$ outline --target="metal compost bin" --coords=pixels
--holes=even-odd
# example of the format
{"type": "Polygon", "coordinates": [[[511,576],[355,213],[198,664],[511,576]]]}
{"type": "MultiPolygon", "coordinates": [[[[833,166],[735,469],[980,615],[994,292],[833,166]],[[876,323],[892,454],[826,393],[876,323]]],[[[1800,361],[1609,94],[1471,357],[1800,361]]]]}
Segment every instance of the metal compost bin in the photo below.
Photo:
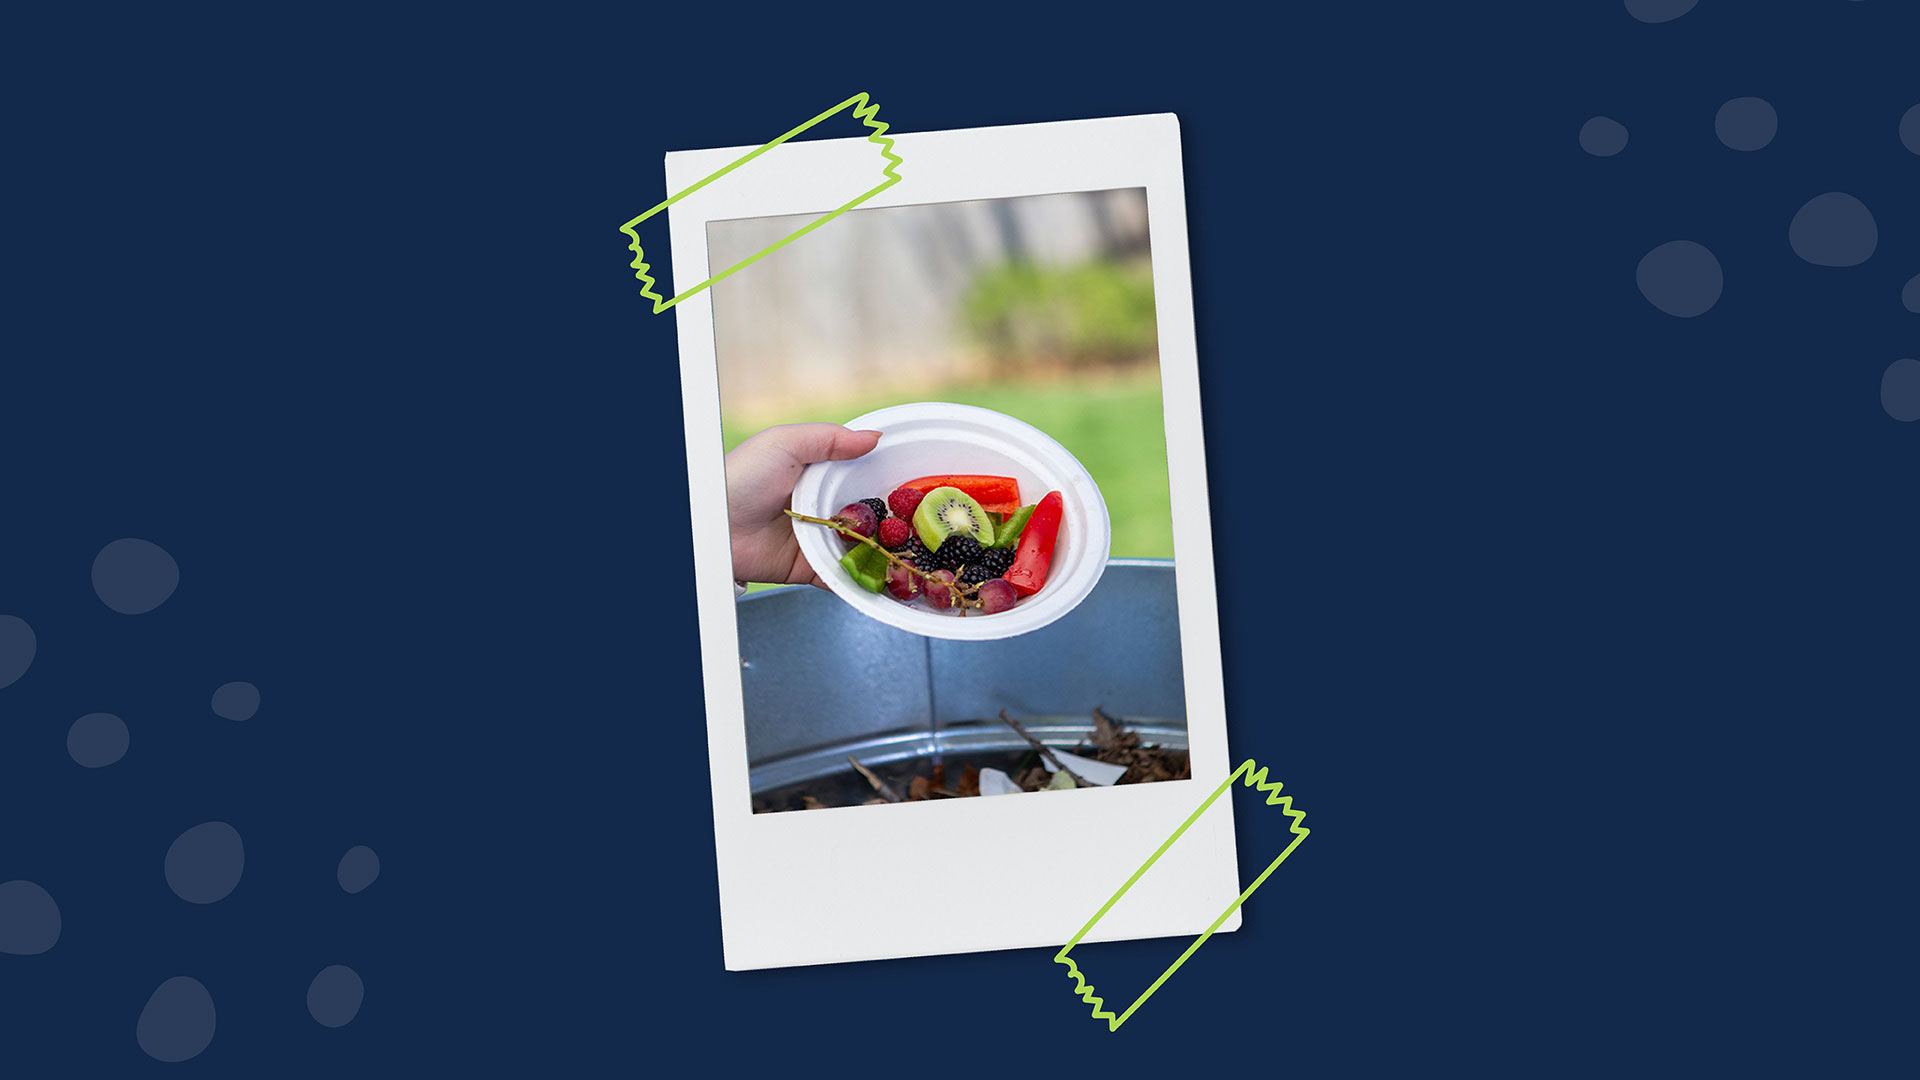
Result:
{"type": "Polygon", "coordinates": [[[796,586],[747,594],[737,604],[751,789],[756,794],[849,771],[849,754],[871,767],[923,757],[1018,752],[1027,745],[996,718],[1003,708],[1049,745],[1071,746],[1088,735],[1095,705],[1123,719],[1149,743],[1186,748],[1185,704],[1173,563],[1159,560],[1113,560],[1093,592],[1073,612],[1048,627],[1019,637],[991,642],[951,642],[920,637],[869,619],[825,590],[796,586]]]}

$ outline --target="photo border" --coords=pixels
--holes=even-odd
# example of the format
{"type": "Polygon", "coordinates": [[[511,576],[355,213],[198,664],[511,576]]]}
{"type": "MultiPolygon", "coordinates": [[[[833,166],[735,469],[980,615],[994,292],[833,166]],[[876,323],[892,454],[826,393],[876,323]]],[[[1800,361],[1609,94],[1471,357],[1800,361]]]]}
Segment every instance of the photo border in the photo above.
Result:
{"type": "MultiPolygon", "coordinates": [[[[712,290],[697,292],[677,305],[694,556],[725,967],[734,970],[1062,944],[1192,807],[1192,791],[1217,787],[1230,776],[1178,119],[1159,114],[1143,116],[896,135],[896,151],[915,164],[904,180],[853,210],[1134,187],[1146,188],[1173,523],[1176,584],[1193,784],[1178,782],[1118,786],[1039,796],[925,801],[867,814],[864,806],[752,815],[738,637],[728,531],[712,290]],[[1045,874],[1005,872],[1012,851],[1031,851],[1045,874]],[[938,876],[941,885],[913,891],[912,880],[938,876]]],[[[786,143],[743,170],[674,204],[668,212],[674,280],[701,281],[709,275],[706,223],[717,220],[817,213],[843,202],[847,177],[871,168],[871,145],[859,138],[786,143]]],[[[1239,893],[1230,801],[1224,814],[1207,814],[1164,859],[1151,888],[1102,920],[1088,942],[1202,933],[1239,893]]],[[[666,190],[677,191],[742,155],[738,147],[668,153],[666,190]]],[[[1238,928],[1238,910],[1215,933],[1238,928]]]]}

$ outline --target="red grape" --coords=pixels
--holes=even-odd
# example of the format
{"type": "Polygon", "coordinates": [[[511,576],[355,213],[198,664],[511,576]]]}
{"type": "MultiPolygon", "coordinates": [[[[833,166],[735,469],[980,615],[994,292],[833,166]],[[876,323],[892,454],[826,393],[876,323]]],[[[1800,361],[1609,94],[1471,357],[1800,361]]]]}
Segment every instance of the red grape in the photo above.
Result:
{"type": "Polygon", "coordinates": [[[887,570],[885,586],[889,593],[895,598],[902,601],[910,601],[919,596],[922,590],[922,585],[920,577],[899,564],[890,562],[887,570]]]}
{"type": "Polygon", "coordinates": [[[950,570],[936,570],[930,575],[930,579],[924,582],[925,596],[929,604],[935,608],[949,612],[958,612],[961,598],[953,584],[956,579],[950,570]]]}
{"type": "Polygon", "coordinates": [[[844,527],[863,537],[873,537],[878,527],[878,519],[871,507],[861,503],[852,503],[842,508],[833,520],[844,527]]]}
{"type": "Polygon", "coordinates": [[[1019,597],[1013,586],[1004,579],[995,578],[986,581],[980,585],[975,595],[980,604],[982,614],[994,614],[1006,611],[1014,607],[1019,597]]]}

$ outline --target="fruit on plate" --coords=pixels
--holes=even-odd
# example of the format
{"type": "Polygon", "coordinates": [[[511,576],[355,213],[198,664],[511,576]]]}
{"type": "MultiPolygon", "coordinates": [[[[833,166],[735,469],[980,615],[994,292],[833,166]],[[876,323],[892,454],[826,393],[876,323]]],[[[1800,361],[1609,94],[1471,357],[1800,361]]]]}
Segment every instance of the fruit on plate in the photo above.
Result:
{"type": "Polygon", "coordinates": [[[1003,578],[992,578],[979,585],[976,596],[982,614],[996,614],[1013,608],[1019,599],[1016,588],[1003,578]]]}
{"type": "Polygon", "coordinates": [[[1019,509],[1000,526],[996,527],[994,547],[1005,549],[1013,549],[1027,522],[1035,509],[1035,505],[1029,505],[1019,509]]]}
{"type": "Polygon", "coordinates": [[[973,498],[957,487],[943,486],[928,490],[916,509],[912,518],[915,531],[928,549],[937,552],[942,542],[951,536],[968,536],[984,547],[993,544],[994,531],[985,509],[973,498]]]}
{"type": "Polygon", "coordinates": [[[957,612],[961,609],[962,597],[954,585],[955,580],[951,570],[937,570],[930,574],[924,582],[924,594],[928,603],[937,610],[950,613],[957,612]]]}
{"type": "Polygon", "coordinates": [[[856,502],[843,507],[832,520],[863,537],[873,537],[879,525],[879,518],[865,502],[856,502]]]}
{"type": "Polygon", "coordinates": [[[898,486],[884,499],[869,497],[849,503],[830,519],[786,511],[795,520],[833,529],[849,546],[839,564],[858,586],[908,604],[922,598],[934,610],[949,614],[997,614],[1009,611],[1045,586],[1064,513],[1063,495],[1051,491],[1035,505],[1020,505],[1016,478],[975,474],[948,474],[921,478],[898,486]]]}
{"type": "Polygon", "coordinates": [[[978,474],[930,475],[909,481],[902,486],[930,494],[938,488],[956,488],[971,497],[987,512],[996,512],[1004,515],[1016,512],[1022,506],[1018,481],[1015,477],[978,474]]]}
{"type": "Polygon", "coordinates": [[[901,601],[911,601],[923,592],[923,584],[919,575],[898,564],[889,562],[886,569],[885,586],[887,592],[894,598],[901,601]]]}
{"type": "Polygon", "coordinates": [[[840,563],[855,581],[870,592],[880,592],[886,580],[891,563],[883,553],[864,543],[858,543],[841,558],[840,563]]]}
{"type": "Polygon", "coordinates": [[[898,550],[906,546],[914,531],[906,520],[896,517],[889,517],[881,522],[876,536],[882,546],[890,550],[898,550]]]}
{"type": "Polygon", "coordinates": [[[1059,491],[1050,492],[1037,503],[1020,536],[1012,566],[1003,577],[1025,597],[1037,593],[1045,585],[1063,514],[1063,499],[1059,491]]]}
{"type": "Polygon", "coordinates": [[[887,499],[887,504],[895,516],[902,519],[911,519],[920,502],[925,497],[926,489],[903,485],[894,490],[887,499]]]}

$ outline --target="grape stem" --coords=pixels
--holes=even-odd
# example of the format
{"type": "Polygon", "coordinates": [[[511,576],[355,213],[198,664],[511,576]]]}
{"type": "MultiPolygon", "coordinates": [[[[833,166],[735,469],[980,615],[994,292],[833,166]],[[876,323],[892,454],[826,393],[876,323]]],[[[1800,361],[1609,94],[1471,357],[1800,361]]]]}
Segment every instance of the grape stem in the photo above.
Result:
{"type": "MultiPolygon", "coordinates": [[[[846,538],[866,545],[878,552],[889,561],[910,573],[930,583],[937,581],[931,575],[889,551],[872,538],[863,535],[835,520],[820,518],[785,509],[783,513],[796,520],[827,527],[846,538]]],[[[953,582],[937,582],[945,587],[953,589],[967,607],[978,607],[979,603],[974,597],[979,585],[967,585],[960,582],[956,573],[953,582]]]]}

